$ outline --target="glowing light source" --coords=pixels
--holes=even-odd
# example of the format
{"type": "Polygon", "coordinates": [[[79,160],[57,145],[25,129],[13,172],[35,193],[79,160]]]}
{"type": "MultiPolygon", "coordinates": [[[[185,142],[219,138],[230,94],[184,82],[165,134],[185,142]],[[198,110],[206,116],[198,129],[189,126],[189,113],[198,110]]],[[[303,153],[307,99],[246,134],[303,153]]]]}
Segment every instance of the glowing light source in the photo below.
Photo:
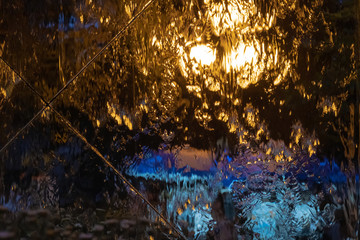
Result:
{"type": "MultiPolygon", "coordinates": [[[[234,52],[233,50],[227,60],[231,65],[233,67],[231,68],[238,69],[242,67],[246,64],[248,63],[252,63],[254,61],[258,58],[256,50],[254,46],[253,45],[247,46],[245,44],[241,43],[234,52]]],[[[228,69],[227,69],[228,71],[230,70],[228,69]]]]}
{"type": "Polygon", "coordinates": [[[199,63],[203,65],[208,65],[208,66],[213,63],[216,59],[216,50],[214,50],[208,46],[204,45],[197,45],[192,48],[190,52],[190,58],[194,59],[199,63]]]}

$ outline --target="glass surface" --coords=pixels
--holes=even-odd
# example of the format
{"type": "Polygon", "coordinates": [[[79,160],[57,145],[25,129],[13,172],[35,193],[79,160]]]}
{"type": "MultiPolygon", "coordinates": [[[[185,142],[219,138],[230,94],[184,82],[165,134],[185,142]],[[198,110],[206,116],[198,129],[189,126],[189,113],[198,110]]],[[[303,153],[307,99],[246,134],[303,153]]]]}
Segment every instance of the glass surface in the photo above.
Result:
{"type": "Polygon", "coordinates": [[[101,1],[93,0],[79,1],[75,0],[47,1],[43,0],[34,2],[29,2],[21,0],[2,2],[0,6],[1,17],[0,24],[1,37],[0,42],[0,56],[8,62],[30,82],[45,99],[49,100],[58,91],[114,36],[120,31],[137,12],[141,10],[144,5],[145,1],[141,0],[128,2],[124,1],[101,1]]]}
{"type": "MultiPolygon", "coordinates": [[[[27,130],[3,152],[3,161],[14,161],[13,166],[22,167],[19,154],[31,160],[24,170],[43,164],[47,157],[58,163],[41,171],[47,174],[61,167],[66,174],[66,186],[74,192],[75,198],[68,196],[54,200],[55,207],[72,213],[71,218],[78,210],[83,213],[92,209],[106,209],[106,214],[117,212],[119,218],[132,222],[125,216],[134,214],[143,227],[136,230],[138,236],[152,239],[178,237],[166,235],[170,232],[155,212],[129,189],[124,187],[97,154],[116,167],[159,212],[188,239],[353,239],[358,238],[359,160],[360,118],[358,73],[359,67],[359,3],[352,1],[219,1],[211,0],[189,1],[152,1],[139,18],[96,59],[54,101],[52,106],[69,122],[65,124],[48,110],[27,130]],[[21,142],[25,135],[31,140],[29,146],[21,142]],[[73,137],[71,127],[80,133],[73,137]],[[94,147],[85,146],[84,140],[94,147]]],[[[50,3],[43,3],[44,9],[24,16],[31,28],[16,25],[6,28],[23,29],[23,34],[16,30],[1,31],[0,48],[3,58],[28,79],[34,74],[34,85],[48,100],[145,5],[145,1],[108,1],[58,2],[53,11],[50,3]],[[55,35],[53,47],[31,45],[55,35]],[[55,87],[35,85],[39,75],[55,87]],[[34,41],[23,45],[26,32],[35,36],[34,41]],[[53,70],[46,67],[47,58],[51,59],[53,70]],[[19,50],[15,46],[24,46],[31,54],[19,50]],[[48,17],[49,27],[40,26],[48,17]]],[[[5,66],[0,68],[5,80],[1,82],[3,122],[11,129],[2,136],[4,142],[21,127],[12,122],[12,115],[28,116],[37,107],[41,108],[40,101],[20,80],[5,66]],[[16,97],[29,104],[21,106],[16,97]]],[[[0,27],[17,12],[37,6],[29,3],[23,5],[16,2],[0,5],[9,11],[0,21],[0,27]]],[[[110,233],[127,238],[134,230],[130,227],[110,233]]],[[[6,168],[1,173],[4,181],[12,181],[6,168]]],[[[104,226],[104,219],[98,219],[90,224],[104,226]]],[[[15,203],[20,205],[19,193],[13,193],[15,203]]],[[[56,182],[53,189],[61,190],[62,185],[56,182]]],[[[118,220],[123,227],[133,225],[118,220]]],[[[30,204],[40,204],[35,198],[30,204]]],[[[86,214],[80,214],[86,222],[86,214]]]]}
{"type": "Polygon", "coordinates": [[[168,226],[162,222],[158,215],[138,196],[113,173],[95,153],[87,148],[82,140],[77,137],[65,124],[50,111],[46,111],[43,115],[21,134],[1,155],[1,178],[5,180],[0,187],[1,195],[0,202],[2,206],[1,215],[4,221],[0,231],[6,230],[8,234],[18,237],[30,236],[34,238],[42,236],[53,237],[78,237],[88,235],[93,237],[98,236],[120,236],[130,239],[156,237],[160,239],[168,239],[164,236],[174,237],[168,226]],[[5,218],[16,219],[9,222],[5,218]],[[110,210],[107,206],[111,206],[110,210]]]}
{"type": "Polygon", "coordinates": [[[2,149],[5,145],[21,128],[25,126],[42,107],[40,99],[33,94],[31,90],[27,87],[25,83],[21,81],[19,77],[9,68],[7,64],[0,59],[0,125],[1,129],[0,134],[0,149],[2,149]]]}

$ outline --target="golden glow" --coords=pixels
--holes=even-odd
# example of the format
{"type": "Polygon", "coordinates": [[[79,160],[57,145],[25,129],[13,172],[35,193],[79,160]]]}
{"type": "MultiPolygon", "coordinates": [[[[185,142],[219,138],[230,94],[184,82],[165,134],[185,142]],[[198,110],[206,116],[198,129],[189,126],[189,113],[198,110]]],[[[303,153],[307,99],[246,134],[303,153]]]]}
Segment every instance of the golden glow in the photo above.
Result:
{"type": "Polygon", "coordinates": [[[199,86],[193,85],[187,85],[186,87],[189,92],[201,93],[199,92],[201,92],[201,88],[199,86]]]}
{"type": "Polygon", "coordinates": [[[126,4],[125,7],[125,11],[129,18],[133,17],[132,16],[131,6],[126,4]]]}
{"type": "Polygon", "coordinates": [[[213,77],[210,77],[205,80],[205,87],[207,87],[210,91],[217,92],[215,91],[220,91],[220,82],[215,80],[213,77]]]}
{"type": "Polygon", "coordinates": [[[257,52],[254,45],[245,45],[244,43],[240,43],[236,49],[232,51],[231,52],[225,60],[225,65],[224,63],[227,72],[230,72],[231,69],[239,70],[247,64],[251,64],[257,60],[258,56],[257,52]]]}
{"type": "Polygon", "coordinates": [[[259,120],[257,114],[258,114],[258,110],[254,109],[252,105],[251,104],[247,104],[245,112],[243,115],[243,116],[249,125],[254,128],[259,120]]]}
{"type": "Polygon", "coordinates": [[[133,129],[132,123],[130,119],[130,118],[125,115],[121,116],[123,117],[124,124],[131,130],[133,129]]]}
{"type": "MultiPolygon", "coordinates": [[[[200,75],[202,66],[211,66],[211,70],[223,70],[227,73],[236,72],[236,84],[242,88],[246,88],[251,84],[255,84],[265,71],[276,69],[279,74],[273,81],[275,85],[280,84],[285,78],[289,74],[291,65],[284,55],[280,54],[276,44],[267,44],[259,41],[255,34],[267,31],[274,26],[276,17],[275,9],[264,16],[260,15],[257,7],[255,1],[251,1],[241,2],[232,0],[221,2],[204,1],[208,5],[206,13],[200,17],[206,17],[211,23],[210,32],[220,37],[220,41],[215,46],[208,44],[204,44],[206,37],[205,32],[197,34],[195,38],[189,39],[183,47],[178,44],[179,64],[181,70],[184,76],[188,77],[190,72],[200,75]],[[220,56],[217,55],[217,50],[219,46],[223,51],[220,56]],[[250,22],[250,18],[255,20],[250,22]],[[192,65],[188,65],[191,61],[192,65]]],[[[221,87],[225,80],[215,74],[215,77],[204,77],[205,87],[211,91],[221,91],[221,87]]]]}
{"type": "Polygon", "coordinates": [[[287,75],[290,68],[290,61],[287,61],[285,65],[285,67],[283,71],[284,72],[281,72],[275,80],[274,83],[274,85],[277,85],[282,82],[282,81],[286,75],[287,75]]]}
{"type": "Polygon", "coordinates": [[[228,114],[224,112],[220,112],[217,118],[219,119],[217,120],[223,120],[221,121],[227,122],[229,118],[228,114]]]}
{"type": "Polygon", "coordinates": [[[315,148],[311,145],[308,146],[309,157],[311,157],[314,153],[315,155],[316,151],[315,148]]]}
{"type": "Polygon", "coordinates": [[[148,105],[143,103],[144,104],[140,104],[140,110],[145,111],[147,114],[149,112],[149,108],[148,105]]]}
{"type": "Polygon", "coordinates": [[[278,162],[282,162],[283,160],[283,155],[281,154],[277,154],[275,157],[275,161],[278,162]]]}
{"type": "Polygon", "coordinates": [[[238,133],[239,140],[239,144],[247,144],[246,136],[248,135],[248,131],[243,128],[241,128],[238,133]]]}
{"type": "Polygon", "coordinates": [[[114,118],[119,125],[125,124],[131,131],[133,128],[132,122],[130,118],[124,114],[118,114],[115,107],[108,102],[107,104],[108,114],[113,118],[114,118]]]}
{"type": "Polygon", "coordinates": [[[262,127],[257,131],[256,136],[256,140],[260,140],[261,135],[264,134],[264,131],[262,127]]]}
{"type": "Polygon", "coordinates": [[[179,61],[179,63],[180,69],[184,77],[187,78],[188,76],[188,74],[186,68],[186,63],[188,62],[188,58],[186,53],[185,52],[183,47],[179,45],[178,46],[178,55],[180,56],[179,61]]]}
{"type": "Polygon", "coordinates": [[[208,66],[214,62],[216,58],[216,50],[214,50],[208,46],[204,45],[199,45],[192,47],[190,53],[190,58],[193,59],[194,59],[199,63],[203,65],[207,65],[208,66]]]}
{"type": "Polygon", "coordinates": [[[116,111],[115,107],[111,105],[108,102],[107,105],[108,112],[112,118],[114,118],[119,125],[123,124],[122,123],[122,119],[120,115],[116,113],[116,111]]]}
{"type": "Polygon", "coordinates": [[[180,216],[183,212],[184,211],[180,208],[179,209],[178,207],[177,212],[180,216]]]}
{"type": "Polygon", "coordinates": [[[322,108],[323,110],[323,115],[333,113],[336,117],[338,113],[338,109],[336,105],[336,99],[332,99],[326,98],[327,99],[322,99],[318,105],[318,107],[322,108]]]}
{"type": "MultiPolygon", "coordinates": [[[[190,48],[190,57],[193,61],[191,70],[187,65],[189,62],[188,55],[182,46],[178,45],[179,63],[180,68],[184,76],[188,77],[189,70],[198,75],[201,73],[201,66],[212,66],[212,70],[218,67],[228,73],[233,71],[237,72],[236,79],[236,84],[242,88],[246,88],[251,84],[256,83],[259,79],[263,72],[269,69],[278,68],[279,73],[277,77],[274,81],[275,85],[279,84],[289,74],[290,62],[280,55],[276,46],[269,45],[265,48],[265,44],[260,42],[253,37],[251,41],[243,39],[242,34],[253,34],[257,31],[267,31],[272,26],[274,19],[273,15],[267,14],[265,18],[258,23],[252,28],[243,26],[250,15],[256,13],[256,8],[254,3],[245,4],[235,3],[231,0],[225,9],[225,4],[215,4],[214,7],[209,7],[208,14],[214,27],[215,34],[229,29],[233,32],[229,37],[221,40],[219,44],[223,47],[224,51],[221,61],[217,61],[216,48],[204,44],[196,45],[190,48]],[[239,25],[241,25],[241,34],[238,30],[239,25]]],[[[220,91],[223,80],[212,77],[205,77],[205,87],[212,91],[220,91]]],[[[185,47],[194,44],[193,40],[185,43],[185,47]]],[[[201,41],[201,37],[198,37],[195,42],[201,41]]]]}
{"type": "Polygon", "coordinates": [[[230,126],[229,131],[229,132],[233,133],[236,132],[236,131],[238,127],[238,125],[234,123],[229,123],[230,126]]]}
{"type": "Polygon", "coordinates": [[[300,132],[301,131],[298,131],[295,137],[295,140],[296,144],[299,144],[301,136],[302,136],[300,132]]]}
{"type": "Polygon", "coordinates": [[[266,152],[266,155],[270,155],[272,150],[271,149],[270,147],[266,152]]]}
{"type": "Polygon", "coordinates": [[[5,88],[4,90],[4,88],[0,88],[1,91],[0,92],[4,97],[5,99],[7,95],[5,88]]]}
{"type": "Polygon", "coordinates": [[[230,29],[235,29],[236,26],[240,24],[246,23],[250,15],[255,13],[256,9],[255,4],[253,3],[249,5],[241,4],[235,1],[227,1],[227,4],[223,3],[219,3],[215,4],[211,7],[209,7],[209,11],[208,13],[210,18],[216,34],[219,35],[223,34],[226,31],[230,29]]]}
{"type": "MultiPolygon", "coordinates": [[[[246,88],[258,82],[260,78],[271,81],[276,85],[283,83],[288,76],[292,74],[291,68],[296,65],[277,47],[277,42],[285,38],[284,34],[279,31],[277,39],[271,39],[259,38],[259,34],[266,36],[268,30],[277,31],[274,27],[276,16],[275,10],[261,16],[254,0],[246,1],[214,1],[204,0],[204,4],[209,4],[208,9],[201,13],[201,20],[211,27],[205,30],[194,23],[196,33],[189,37],[184,33],[178,34],[168,42],[176,50],[179,57],[177,61],[181,73],[184,78],[186,90],[201,99],[202,104],[197,105],[194,111],[196,119],[205,126],[211,120],[212,116],[227,123],[230,132],[238,134],[240,144],[247,144],[252,137],[260,141],[262,137],[269,137],[267,129],[261,125],[259,118],[259,110],[252,107],[247,106],[243,119],[254,131],[247,131],[240,126],[239,122],[232,121],[231,113],[226,110],[228,100],[238,108],[243,108],[244,101],[238,94],[239,87],[246,88]],[[221,95],[215,102],[210,102],[206,91],[216,92],[216,96],[221,95]],[[208,109],[212,110],[215,109],[214,115],[210,115],[208,109]],[[210,31],[211,40],[205,35],[210,31]],[[219,38],[213,38],[214,34],[219,38]],[[180,37],[183,41],[178,41],[180,37]]],[[[300,127],[292,131],[292,146],[299,147],[295,144],[304,145],[303,149],[308,150],[310,156],[315,154],[316,141],[313,145],[306,143],[304,132],[300,127]]],[[[129,118],[116,111],[114,107],[108,105],[108,113],[120,124],[125,124],[132,129],[132,123],[129,118]]],[[[267,155],[271,155],[278,162],[292,160],[291,156],[285,155],[270,147],[263,150],[267,155]]],[[[167,42],[159,35],[149,38],[149,44],[157,50],[165,50],[167,42]]],[[[165,110],[171,109],[175,102],[182,97],[183,91],[176,95],[168,91],[164,98],[168,104],[164,106],[165,110]]],[[[331,99],[327,102],[322,102],[324,115],[333,111],[336,115],[338,104],[331,99]]],[[[311,98],[310,94],[306,93],[304,89],[296,89],[307,99],[311,98]]],[[[139,105],[145,112],[149,112],[148,104],[139,105]]],[[[166,88],[179,89],[178,85],[172,83],[166,88]]],[[[174,20],[170,25],[172,29],[179,29],[174,20]]],[[[146,75],[152,72],[144,68],[140,70],[146,75]]],[[[173,73],[169,71],[164,75],[174,77],[173,73]]],[[[127,6],[128,15],[134,12],[127,6]]],[[[279,104],[283,106],[286,100],[280,100],[279,104]]],[[[105,18],[101,18],[101,22],[107,22],[105,18]]],[[[184,206],[190,208],[190,202],[184,206]]],[[[268,94],[271,88],[265,90],[268,94]]],[[[157,55],[162,51],[156,51],[157,55]]],[[[290,110],[289,115],[293,114],[290,110]]]]}

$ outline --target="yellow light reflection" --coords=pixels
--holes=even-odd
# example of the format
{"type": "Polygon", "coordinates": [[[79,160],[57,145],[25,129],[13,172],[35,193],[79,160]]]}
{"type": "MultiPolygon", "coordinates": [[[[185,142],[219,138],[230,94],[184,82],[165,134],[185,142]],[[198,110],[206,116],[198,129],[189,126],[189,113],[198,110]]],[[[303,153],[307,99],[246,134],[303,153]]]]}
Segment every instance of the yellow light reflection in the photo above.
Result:
{"type": "Polygon", "coordinates": [[[210,77],[205,80],[205,85],[209,90],[214,92],[219,91],[220,91],[220,82],[216,81],[215,80],[213,77],[210,77]]]}
{"type": "Polygon", "coordinates": [[[115,106],[114,106],[108,102],[107,105],[108,114],[113,118],[114,118],[119,125],[125,124],[131,131],[133,128],[132,122],[130,118],[124,114],[119,115],[116,110],[115,106]]]}
{"type": "Polygon", "coordinates": [[[204,45],[199,45],[192,47],[190,53],[190,58],[193,59],[194,59],[199,63],[203,65],[207,65],[208,66],[214,62],[216,58],[216,50],[214,50],[208,46],[204,45]]]}
{"type": "Polygon", "coordinates": [[[183,212],[184,211],[180,208],[179,209],[178,207],[177,212],[180,216],[183,212]]]}
{"type": "Polygon", "coordinates": [[[240,43],[236,50],[232,51],[226,60],[227,62],[225,63],[227,72],[230,72],[230,68],[232,68],[238,70],[240,69],[248,63],[250,64],[251,63],[257,60],[258,56],[258,55],[254,46],[252,45],[247,46],[243,43],[240,43]]]}
{"type": "Polygon", "coordinates": [[[123,124],[122,123],[122,119],[120,115],[116,113],[116,111],[115,107],[108,103],[107,102],[107,106],[108,112],[111,116],[112,117],[116,120],[119,125],[123,124]]]}
{"type": "Polygon", "coordinates": [[[316,149],[311,145],[308,146],[309,157],[310,157],[314,154],[316,153],[316,149]]]}
{"type": "MultiPolygon", "coordinates": [[[[283,56],[279,52],[276,44],[266,44],[262,42],[255,36],[257,33],[267,31],[275,25],[276,13],[272,11],[263,16],[259,14],[259,9],[254,1],[249,1],[241,2],[233,0],[216,2],[206,0],[204,2],[208,7],[205,15],[211,24],[210,30],[212,34],[219,36],[220,40],[216,48],[209,45],[202,44],[193,46],[190,50],[190,58],[195,60],[195,64],[192,65],[192,69],[187,69],[196,74],[200,74],[199,66],[211,66],[215,69],[219,67],[229,73],[233,71],[237,72],[236,83],[242,88],[246,88],[251,84],[255,84],[266,70],[271,69],[276,69],[280,72],[275,80],[274,78],[274,84],[278,86],[288,74],[291,66],[289,61],[283,56]],[[217,61],[217,50],[219,46],[223,49],[222,56],[218,55],[220,61],[217,61]],[[250,23],[249,18],[257,20],[250,23]]],[[[186,63],[188,63],[187,55],[182,47],[178,46],[180,57],[179,64],[184,76],[187,76],[186,63]]],[[[212,91],[219,91],[223,80],[210,78],[205,81],[205,86],[212,91]]],[[[203,42],[204,36],[202,35],[193,40],[186,42],[185,47],[196,42],[203,42]]]]}
{"type": "Polygon", "coordinates": [[[0,92],[4,97],[5,99],[7,95],[5,88],[4,90],[4,88],[0,88],[0,92]]]}
{"type": "Polygon", "coordinates": [[[244,4],[240,4],[234,1],[227,1],[227,4],[223,3],[218,4],[214,4],[210,9],[209,7],[209,13],[215,33],[219,35],[223,33],[229,29],[233,29],[239,24],[247,22],[248,19],[251,13],[253,13],[255,9],[254,10],[255,5],[248,7],[244,4]]]}

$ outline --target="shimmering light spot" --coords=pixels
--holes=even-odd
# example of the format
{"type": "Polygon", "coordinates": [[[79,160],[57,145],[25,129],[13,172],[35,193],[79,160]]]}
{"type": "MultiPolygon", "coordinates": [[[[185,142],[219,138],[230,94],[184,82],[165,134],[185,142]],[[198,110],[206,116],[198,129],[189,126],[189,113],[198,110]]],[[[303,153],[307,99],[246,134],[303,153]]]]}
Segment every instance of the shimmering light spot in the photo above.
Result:
{"type": "Polygon", "coordinates": [[[278,76],[275,80],[274,83],[274,85],[277,85],[282,82],[282,81],[286,75],[287,75],[290,68],[290,63],[288,60],[288,63],[287,61],[284,69],[278,76]]]}
{"type": "Polygon", "coordinates": [[[132,123],[130,119],[130,118],[125,115],[123,115],[124,124],[131,130],[133,129],[132,123]]]}
{"type": "Polygon", "coordinates": [[[252,9],[245,7],[245,4],[238,4],[234,1],[228,1],[226,5],[222,3],[218,4],[214,4],[212,8],[209,8],[209,14],[211,17],[212,22],[216,34],[219,35],[228,29],[234,29],[237,24],[246,22],[248,20],[250,13],[252,9]]]}
{"type": "Polygon", "coordinates": [[[227,61],[226,66],[227,73],[228,72],[230,72],[230,68],[237,69],[239,69],[248,63],[251,63],[257,60],[258,56],[258,55],[254,46],[252,45],[245,45],[244,43],[240,43],[236,49],[232,51],[226,60],[227,61]]]}
{"type": "Polygon", "coordinates": [[[216,57],[216,50],[214,50],[208,46],[204,45],[198,45],[191,48],[190,54],[190,58],[193,59],[194,59],[199,63],[203,65],[209,65],[213,63],[215,61],[216,57]]]}
{"type": "Polygon", "coordinates": [[[214,92],[219,91],[220,91],[220,82],[215,80],[213,77],[210,77],[205,80],[205,85],[209,90],[214,92]]]}
{"type": "Polygon", "coordinates": [[[119,125],[125,124],[131,131],[133,128],[132,122],[130,118],[124,114],[120,114],[116,113],[118,112],[115,106],[114,106],[108,102],[107,105],[108,114],[113,118],[116,120],[119,125]]]}
{"type": "Polygon", "coordinates": [[[183,212],[184,211],[180,208],[179,209],[178,207],[177,212],[180,216],[183,212]]]}
{"type": "Polygon", "coordinates": [[[314,154],[316,153],[315,148],[311,145],[308,146],[309,157],[310,157],[314,154]]]}
{"type": "Polygon", "coordinates": [[[268,155],[270,155],[272,150],[270,149],[272,148],[269,148],[266,153],[268,155]]]}
{"type": "Polygon", "coordinates": [[[5,98],[7,96],[6,92],[4,88],[0,88],[2,90],[0,91],[1,93],[5,98]]]}
{"type": "Polygon", "coordinates": [[[186,87],[189,92],[195,92],[197,93],[201,92],[201,88],[199,86],[193,85],[187,85],[186,87]]]}
{"type": "Polygon", "coordinates": [[[108,113],[109,113],[111,117],[115,119],[120,126],[122,123],[122,119],[120,115],[116,113],[116,110],[114,106],[113,106],[109,103],[107,103],[107,105],[108,113]]]}

